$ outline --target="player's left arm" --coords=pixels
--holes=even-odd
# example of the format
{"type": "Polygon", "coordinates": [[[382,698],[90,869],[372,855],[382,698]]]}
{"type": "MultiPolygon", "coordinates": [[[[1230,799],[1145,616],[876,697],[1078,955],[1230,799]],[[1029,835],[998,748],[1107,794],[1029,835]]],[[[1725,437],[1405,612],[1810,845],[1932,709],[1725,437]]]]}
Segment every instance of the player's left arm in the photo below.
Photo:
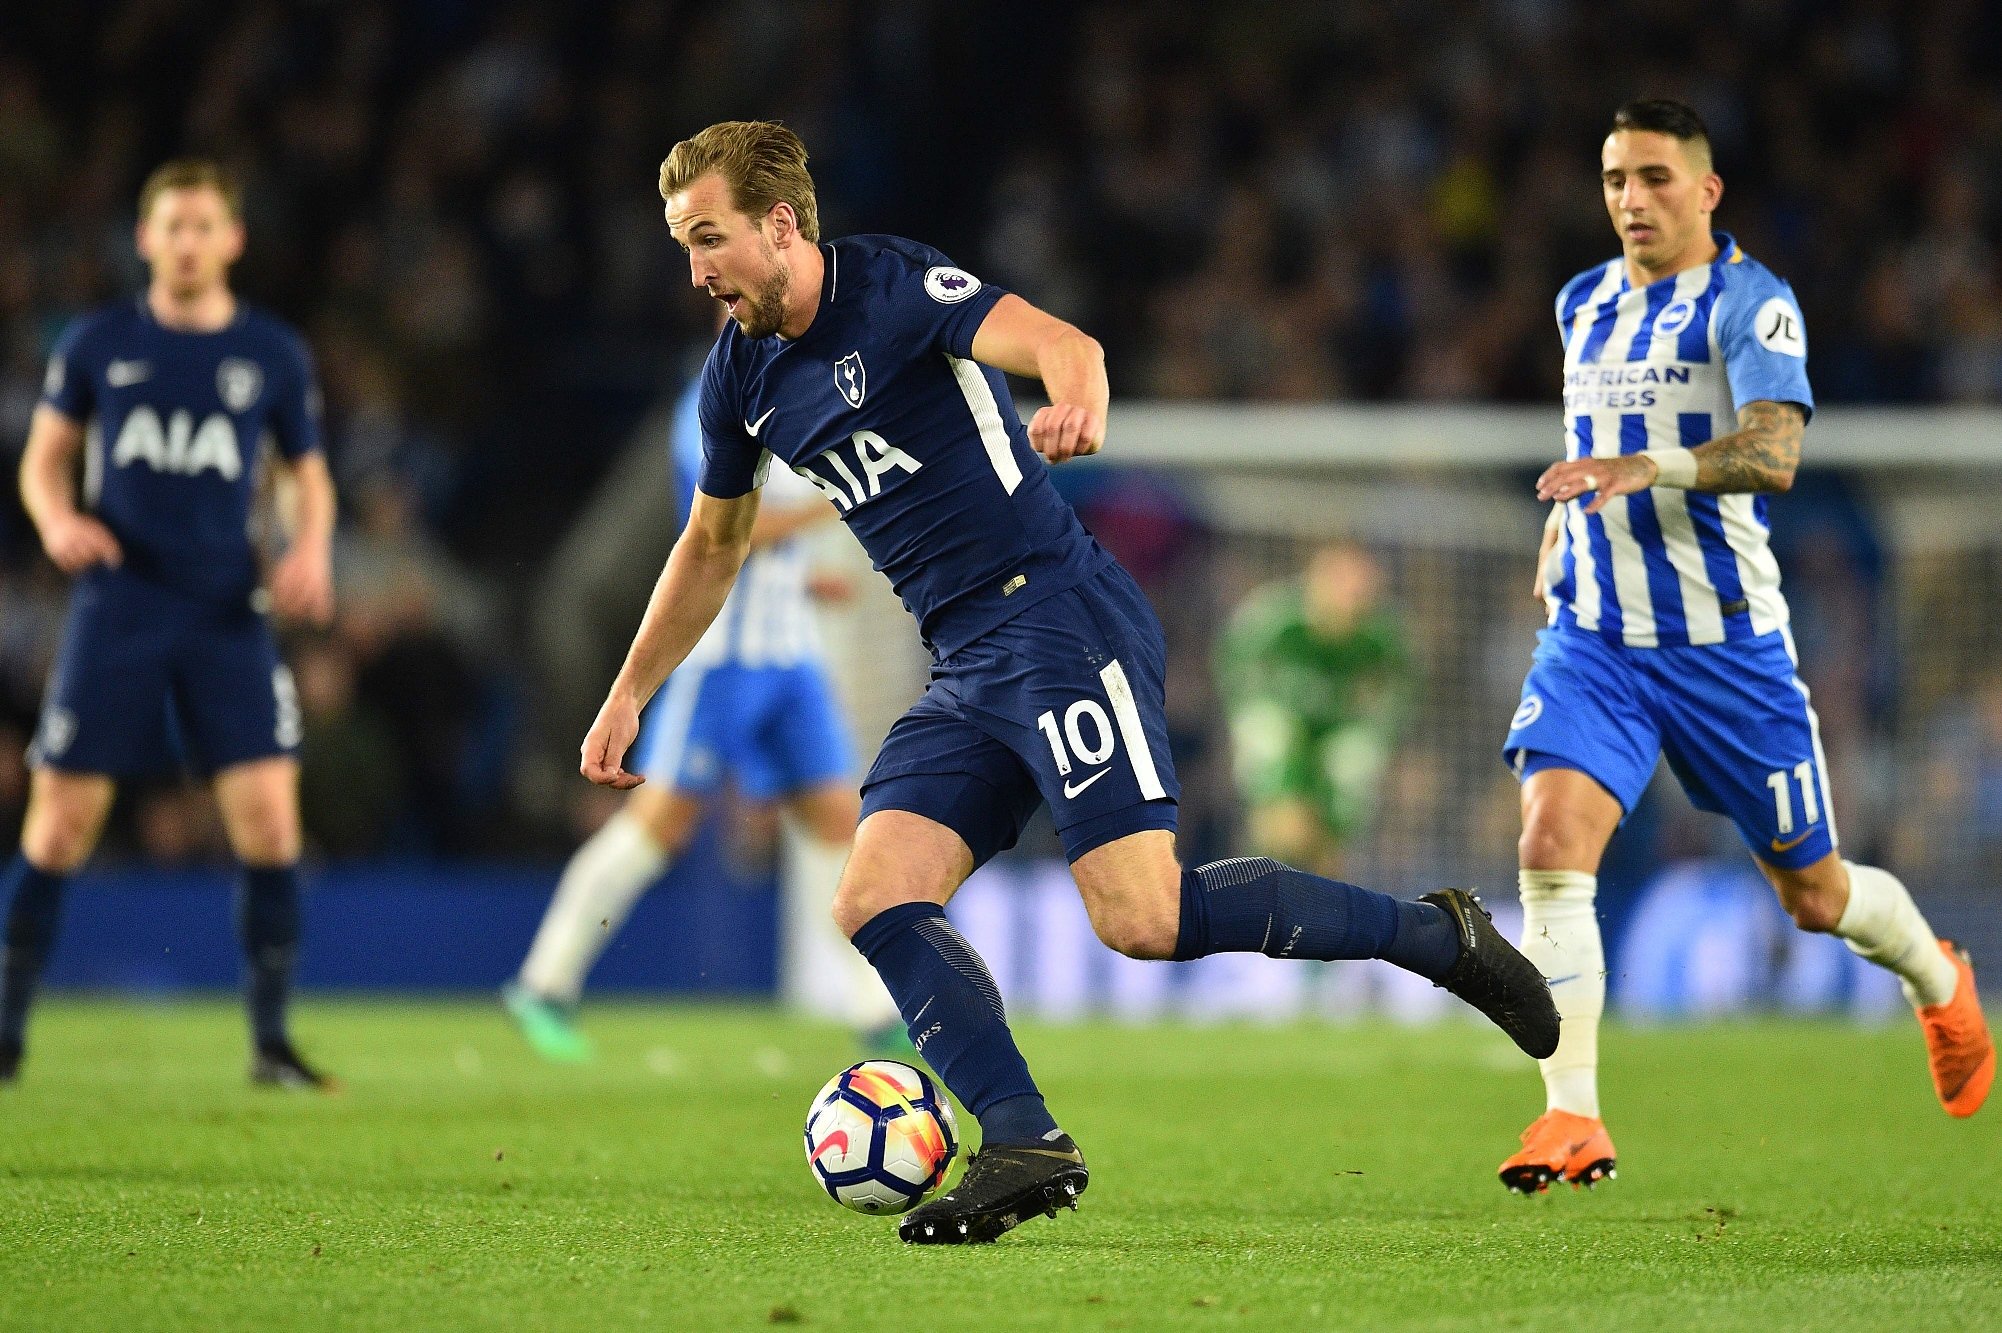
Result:
{"type": "Polygon", "coordinates": [[[750,551],[760,503],[756,488],[733,498],[717,498],[697,489],[688,522],[674,546],[656,585],[625,661],[582,746],[580,770],[591,782],[623,791],[640,785],[643,778],[624,769],[623,758],[637,737],[641,710],[667,677],[683,661],[719,613],[750,551]]]}
{"type": "Polygon", "coordinates": [[[973,360],[1015,376],[1040,380],[1052,403],[1035,414],[1028,427],[1032,447],[1051,463],[1095,453],[1103,446],[1109,403],[1109,387],[1102,345],[1087,334],[1011,293],[1002,297],[984,317],[972,341],[973,360]]]}
{"type": "MultiPolygon", "coordinates": [[[[1711,493],[1783,493],[1790,489],[1800,461],[1807,414],[1800,403],[1759,400],[1746,403],[1738,412],[1739,429],[1688,450],[1695,465],[1693,477],[1680,488],[1711,493]]],[[[1597,513],[1613,499],[1646,490],[1662,482],[1660,461],[1644,452],[1614,457],[1577,459],[1555,464],[1538,479],[1538,499],[1564,502],[1596,490],[1598,494],[1583,507],[1586,514],[1597,513]]]]}
{"type": "Polygon", "coordinates": [[[331,547],[337,509],[335,486],[324,454],[316,450],[288,460],[281,455],[276,461],[280,483],[292,493],[292,528],[288,549],[272,570],[270,590],[274,609],[282,616],[322,626],[331,622],[334,605],[331,547]]]}
{"type": "Polygon", "coordinates": [[[1739,430],[1691,449],[1698,463],[1697,481],[1690,489],[1716,493],[1783,493],[1790,489],[1799,465],[1807,420],[1805,411],[1800,403],[1759,400],[1745,404],[1738,412],[1739,430]]]}
{"type": "Polygon", "coordinates": [[[274,463],[279,493],[292,497],[289,547],[271,571],[270,590],[273,609],[281,616],[323,626],[333,617],[332,541],[337,511],[335,488],[322,446],[322,404],[311,349],[298,335],[285,332],[278,336],[278,351],[271,362],[278,379],[268,424],[277,447],[274,463]]]}
{"type": "Polygon", "coordinates": [[[1790,489],[1799,464],[1806,423],[1813,410],[1813,397],[1806,370],[1807,346],[1804,323],[1790,287],[1761,270],[1733,281],[1718,299],[1715,338],[1737,410],[1738,429],[1691,448],[1656,448],[1617,457],[1569,460],[1549,468],[1538,481],[1538,498],[1563,502],[1597,490],[1584,512],[1597,513],[1613,499],[1657,486],[1713,493],[1782,493],[1790,489]]]}

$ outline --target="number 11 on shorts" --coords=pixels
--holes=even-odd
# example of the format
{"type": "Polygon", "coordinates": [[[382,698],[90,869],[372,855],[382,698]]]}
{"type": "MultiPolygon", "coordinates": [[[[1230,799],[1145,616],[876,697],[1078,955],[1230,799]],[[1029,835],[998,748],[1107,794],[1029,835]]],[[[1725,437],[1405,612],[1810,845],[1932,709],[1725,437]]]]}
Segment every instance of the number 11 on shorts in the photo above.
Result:
{"type": "Polygon", "coordinates": [[[1818,822],[1821,816],[1816,780],[1811,760],[1803,760],[1791,770],[1776,770],[1769,774],[1766,784],[1774,794],[1778,834],[1783,836],[1794,832],[1795,819],[1789,778],[1799,788],[1806,825],[1811,826],[1818,822]]]}

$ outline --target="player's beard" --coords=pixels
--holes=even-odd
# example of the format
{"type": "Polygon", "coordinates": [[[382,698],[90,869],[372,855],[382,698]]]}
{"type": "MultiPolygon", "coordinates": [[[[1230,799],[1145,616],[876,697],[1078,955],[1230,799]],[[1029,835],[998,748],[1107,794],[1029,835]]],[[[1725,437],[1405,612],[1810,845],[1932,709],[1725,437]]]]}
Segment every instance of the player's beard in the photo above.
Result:
{"type": "Polygon", "coordinates": [[[171,300],[182,303],[191,303],[205,297],[221,283],[226,270],[218,265],[196,263],[184,267],[178,264],[167,264],[162,285],[171,300]]]}
{"type": "Polygon", "coordinates": [[[741,312],[737,316],[742,332],[747,338],[761,339],[778,333],[784,322],[786,303],[791,284],[791,271],[779,258],[775,250],[768,243],[763,246],[763,254],[771,265],[769,275],[756,285],[755,292],[746,291],[740,303],[741,312]]]}

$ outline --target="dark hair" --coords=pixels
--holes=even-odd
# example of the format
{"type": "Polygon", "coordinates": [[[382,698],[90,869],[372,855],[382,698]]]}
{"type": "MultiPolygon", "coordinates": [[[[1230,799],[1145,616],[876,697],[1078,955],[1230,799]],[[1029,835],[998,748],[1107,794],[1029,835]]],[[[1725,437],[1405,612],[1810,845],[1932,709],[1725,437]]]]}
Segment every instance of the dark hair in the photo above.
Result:
{"type": "Polygon", "coordinates": [[[1625,103],[1615,111],[1610,132],[1635,131],[1663,133],[1685,143],[1700,140],[1708,149],[1709,139],[1707,128],[1698,113],[1685,103],[1671,99],[1637,99],[1625,103]]]}

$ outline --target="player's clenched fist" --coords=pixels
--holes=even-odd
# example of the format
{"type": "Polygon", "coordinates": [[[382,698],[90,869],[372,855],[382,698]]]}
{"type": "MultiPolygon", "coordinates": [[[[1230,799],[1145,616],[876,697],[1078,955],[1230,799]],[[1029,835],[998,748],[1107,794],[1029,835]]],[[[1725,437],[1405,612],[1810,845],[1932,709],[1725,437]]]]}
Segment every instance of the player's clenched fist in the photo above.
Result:
{"type": "Polygon", "coordinates": [[[45,522],[42,534],[45,550],[52,561],[66,574],[74,574],[98,564],[116,567],[122,563],[122,550],[116,538],[104,524],[89,515],[75,513],[49,517],[45,522]]]}
{"type": "Polygon", "coordinates": [[[639,709],[631,694],[616,689],[605,701],[582,746],[580,772],[593,783],[619,790],[628,790],[641,784],[644,779],[623,769],[623,759],[636,738],[639,727],[639,709]]]}
{"type": "Polygon", "coordinates": [[[1039,410],[1029,424],[1029,436],[1032,447],[1051,464],[1058,463],[1071,458],[1095,453],[1102,447],[1105,427],[1103,418],[1080,406],[1058,403],[1039,410]]]}
{"type": "Polygon", "coordinates": [[[1596,491],[1595,497],[1584,505],[1584,513],[1596,514],[1615,498],[1644,491],[1653,485],[1658,475],[1657,464],[1640,453],[1618,457],[1584,458],[1555,463],[1538,478],[1536,494],[1539,500],[1563,503],[1596,491]]]}

